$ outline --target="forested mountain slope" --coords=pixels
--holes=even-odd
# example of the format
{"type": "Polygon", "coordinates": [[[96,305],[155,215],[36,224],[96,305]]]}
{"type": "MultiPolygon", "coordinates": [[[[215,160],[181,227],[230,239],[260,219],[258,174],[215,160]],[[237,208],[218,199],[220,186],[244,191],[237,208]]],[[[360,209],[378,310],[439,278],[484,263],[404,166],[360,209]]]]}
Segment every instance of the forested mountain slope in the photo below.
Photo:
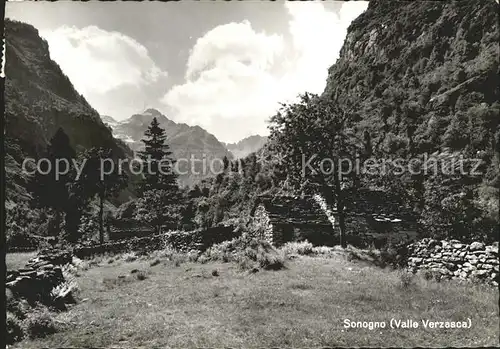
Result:
{"type": "MultiPolygon", "coordinates": [[[[408,194],[409,204],[415,207],[426,234],[435,236],[452,235],[459,239],[493,238],[498,225],[500,119],[499,88],[499,53],[498,4],[494,1],[455,1],[451,2],[374,0],[369,3],[368,9],[351,23],[338,60],[330,67],[326,88],[320,99],[333,103],[341,109],[357,115],[354,130],[361,143],[378,159],[400,158],[407,162],[413,158],[421,159],[426,154],[443,154],[444,160],[450,156],[480,160],[480,176],[467,174],[426,176],[388,177],[375,184],[388,191],[401,190],[402,195],[408,194]]],[[[264,164],[253,157],[247,157],[244,175],[220,176],[210,183],[205,183],[212,194],[202,201],[203,217],[215,215],[214,222],[235,216],[248,200],[265,191],[279,193],[286,189],[286,176],[273,161],[286,154],[275,154],[271,140],[264,152],[271,161],[264,164]]],[[[365,185],[369,185],[373,178],[360,178],[365,185]]],[[[310,124],[316,123],[318,115],[310,115],[310,124]]]]}
{"type": "Polygon", "coordinates": [[[112,149],[116,157],[124,157],[132,154],[130,150],[122,141],[113,138],[111,131],[101,120],[99,115],[75,89],[68,78],[50,57],[48,45],[33,26],[23,23],[6,19],[5,24],[6,55],[5,108],[5,131],[7,200],[15,202],[19,199],[26,198],[25,179],[20,167],[25,157],[42,157],[47,144],[60,126],[69,137],[72,146],[77,152],[82,150],[100,146],[112,149]]]}
{"type": "Polygon", "coordinates": [[[360,131],[368,130],[374,143],[381,151],[397,153],[407,148],[412,153],[432,152],[446,148],[465,151],[471,154],[485,150],[484,156],[490,161],[494,151],[499,151],[499,83],[498,4],[494,1],[464,1],[442,2],[420,1],[376,1],[370,1],[367,11],[354,20],[350,27],[338,60],[330,69],[324,97],[356,105],[363,119],[359,124],[360,131]]]}

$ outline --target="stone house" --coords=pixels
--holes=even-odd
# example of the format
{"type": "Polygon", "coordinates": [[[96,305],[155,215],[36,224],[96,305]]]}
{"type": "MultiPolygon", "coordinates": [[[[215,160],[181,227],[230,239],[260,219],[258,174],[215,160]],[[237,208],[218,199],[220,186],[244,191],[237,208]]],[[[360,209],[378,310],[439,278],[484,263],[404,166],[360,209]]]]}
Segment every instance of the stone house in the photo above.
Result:
{"type": "Polygon", "coordinates": [[[406,206],[404,202],[395,194],[380,190],[358,189],[360,190],[347,192],[345,198],[346,226],[347,238],[353,245],[364,246],[375,245],[376,248],[388,244],[399,244],[413,241],[417,239],[420,234],[416,215],[410,207],[406,206]]]}
{"type": "MultiPolygon", "coordinates": [[[[334,219],[329,218],[325,208],[318,202],[317,197],[309,196],[269,196],[263,195],[257,199],[250,213],[254,223],[258,224],[264,227],[266,239],[277,246],[290,241],[298,241],[307,240],[315,245],[324,245],[331,246],[339,243],[339,235],[338,216],[335,210],[329,213],[334,219]]],[[[409,209],[405,207],[400,199],[382,191],[360,190],[355,193],[347,193],[345,207],[346,239],[348,243],[360,247],[373,245],[379,247],[388,243],[398,244],[402,242],[413,241],[418,235],[417,219],[409,209]]]]}
{"type": "Polygon", "coordinates": [[[307,240],[316,245],[330,245],[334,244],[334,227],[318,203],[309,196],[302,197],[286,196],[264,196],[258,197],[250,213],[254,223],[264,227],[265,233],[265,237],[268,241],[277,246],[290,241],[296,241],[307,240]]]}

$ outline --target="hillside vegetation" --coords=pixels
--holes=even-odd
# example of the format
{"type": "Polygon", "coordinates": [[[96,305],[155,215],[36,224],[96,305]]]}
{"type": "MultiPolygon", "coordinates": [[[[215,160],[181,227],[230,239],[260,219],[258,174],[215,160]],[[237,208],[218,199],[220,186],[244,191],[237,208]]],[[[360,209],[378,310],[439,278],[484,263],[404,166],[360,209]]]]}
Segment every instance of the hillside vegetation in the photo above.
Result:
{"type": "Polygon", "coordinates": [[[149,256],[137,257],[130,254],[86,261],[77,274],[79,303],[67,312],[54,314],[57,333],[45,338],[24,340],[12,348],[33,347],[230,347],[253,348],[286,346],[295,348],[359,346],[374,347],[399,347],[490,346],[498,345],[498,292],[492,288],[449,282],[438,282],[348,261],[345,253],[338,251],[327,257],[296,257],[286,262],[286,269],[278,271],[262,271],[252,274],[242,270],[232,263],[211,262],[203,264],[169,258],[163,251],[149,256]],[[468,321],[470,317],[472,327],[465,329],[424,328],[421,320],[440,321],[468,321]],[[386,322],[386,328],[344,328],[344,319],[363,322],[386,322]],[[389,325],[391,318],[405,321],[410,318],[420,326],[416,329],[392,329],[389,325]]]}
{"type": "MultiPolygon", "coordinates": [[[[68,78],[62,71],[58,64],[51,59],[47,42],[39,36],[38,32],[32,25],[6,19],[5,24],[6,57],[5,102],[5,136],[4,140],[5,150],[5,178],[6,182],[7,236],[9,242],[11,236],[46,235],[47,216],[30,207],[31,195],[27,188],[30,178],[22,171],[21,166],[26,157],[38,159],[45,156],[49,142],[60,128],[68,135],[71,147],[79,154],[93,147],[102,147],[110,150],[115,158],[124,158],[132,154],[129,148],[121,141],[113,138],[111,131],[101,120],[97,111],[92,108],[82,95],[77,92],[68,78]]],[[[123,198],[130,196],[130,192],[124,190],[123,198]]]]}
{"type": "Polygon", "coordinates": [[[286,106],[271,121],[271,135],[267,146],[256,155],[245,158],[242,174],[221,175],[203,184],[211,194],[201,202],[214,221],[231,218],[243,207],[248,208],[248,200],[261,193],[300,192],[309,184],[301,178],[289,189],[290,181],[303,153],[345,157],[352,160],[359,154],[364,159],[386,160],[399,159],[406,165],[417,159],[417,173],[394,174],[391,170],[375,175],[360,175],[356,178],[345,178],[343,185],[348,191],[352,188],[375,188],[396,193],[408,203],[420,218],[424,234],[437,237],[454,237],[465,241],[477,239],[496,240],[499,221],[500,152],[499,51],[498,5],[495,1],[446,2],[370,1],[368,9],[351,23],[339,58],[330,69],[326,88],[321,96],[305,95],[300,102],[286,106]],[[438,160],[445,170],[426,173],[422,170],[428,157],[438,160]],[[334,128],[338,115],[347,115],[350,124],[337,132],[334,128]],[[456,166],[461,160],[466,172],[447,173],[448,166],[456,166]],[[352,148],[336,149],[336,133],[352,148]],[[318,152],[322,138],[325,152],[318,152]],[[290,132],[288,136],[283,131],[286,126],[290,132]]]}

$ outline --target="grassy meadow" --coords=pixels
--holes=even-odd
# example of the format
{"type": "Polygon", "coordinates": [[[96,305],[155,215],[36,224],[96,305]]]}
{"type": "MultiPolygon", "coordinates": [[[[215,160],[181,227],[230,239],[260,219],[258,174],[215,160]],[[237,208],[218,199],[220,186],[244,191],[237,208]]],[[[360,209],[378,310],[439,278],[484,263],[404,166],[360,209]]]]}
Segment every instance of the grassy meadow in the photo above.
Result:
{"type": "Polygon", "coordinates": [[[7,253],[5,258],[6,266],[7,270],[15,270],[21,268],[23,268],[29,260],[37,255],[37,252],[13,252],[11,253],[7,253]]]}
{"type": "Polygon", "coordinates": [[[53,314],[57,332],[43,338],[27,339],[15,344],[12,348],[64,347],[143,348],[173,348],[228,347],[238,348],[289,347],[299,348],[357,346],[380,347],[462,347],[498,346],[498,290],[488,286],[450,281],[439,282],[409,275],[397,270],[382,269],[360,261],[351,261],[345,251],[337,250],[325,255],[306,256],[293,254],[286,259],[284,270],[245,270],[233,262],[195,262],[157,252],[147,256],[138,257],[132,254],[102,257],[81,262],[75,275],[79,288],[77,293],[78,303],[65,312],[53,314]],[[443,321],[466,321],[471,318],[472,327],[467,329],[425,329],[420,320],[443,321]],[[344,319],[355,321],[385,321],[388,325],[383,329],[344,329],[344,319]],[[415,329],[391,329],[388,324],[391,318],[420,322],[420,327],[415,329]]]}

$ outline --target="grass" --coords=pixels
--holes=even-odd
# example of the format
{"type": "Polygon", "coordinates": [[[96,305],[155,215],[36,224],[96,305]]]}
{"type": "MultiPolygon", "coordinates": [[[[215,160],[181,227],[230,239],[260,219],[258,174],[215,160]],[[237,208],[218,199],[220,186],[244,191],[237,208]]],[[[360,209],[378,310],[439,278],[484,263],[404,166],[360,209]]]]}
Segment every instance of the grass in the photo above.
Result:
{"type": "Polygon", "coordinates": [[[260,347],[340,347],[344,346],[403,347],[498,346],[498,291],[490,287],[452,282],[437,282],[419,277],[409,280],[409,275],[374,267],[362,262],[350,262],[341,254],[332,254],[329,258],[304,256],[287,261],[287,268],[279,271],[262,270],[254,274],[241,270],[236,263],[208,262],[204,264],[186,261],[175,267],[175,261],[162,259],[155,267],[149,266],[158,256],[126,262],[122,259],[112,264],[104,263],[89,269],[76,278],[79,285],[81,302],[68,311],[57,314],[54,321],[65,324],[65,330],[40,339],[26,339],[12,347],[165,347],[180,348],[213,347],[255,348],[260,347]],[[354,321],[388,321],[392,318],[435,321],[472,319],[472,329],[426,329],[421,326],[416,329],[344,329],[343,319],[354,321]],[[147,272],[147,278],[140,280],[130,272],[135,269],[147,272]]]}
{"type": "Polygon", "coordinates": [[[7,271],[8,270],[17,270],[17,269],[25,267],[26,263],[32,258],[36,257],[37,253],[36,251],[34,252],[11,252],[7,253],[5,258],[7,271]]]}

